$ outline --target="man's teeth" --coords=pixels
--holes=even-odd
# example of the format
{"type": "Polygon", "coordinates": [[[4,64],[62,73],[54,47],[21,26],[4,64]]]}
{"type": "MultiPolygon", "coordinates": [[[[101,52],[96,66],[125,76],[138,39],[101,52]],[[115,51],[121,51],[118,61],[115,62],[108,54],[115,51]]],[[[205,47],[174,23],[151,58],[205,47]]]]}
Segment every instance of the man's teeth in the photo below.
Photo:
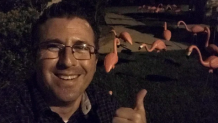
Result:
{"type": "Polygon", "coordinates": [[[62,75],[58,77],[65,80],[70,80],[74,79],[78,77],[78,75],[69,76],[65,76],[62,75]]]}

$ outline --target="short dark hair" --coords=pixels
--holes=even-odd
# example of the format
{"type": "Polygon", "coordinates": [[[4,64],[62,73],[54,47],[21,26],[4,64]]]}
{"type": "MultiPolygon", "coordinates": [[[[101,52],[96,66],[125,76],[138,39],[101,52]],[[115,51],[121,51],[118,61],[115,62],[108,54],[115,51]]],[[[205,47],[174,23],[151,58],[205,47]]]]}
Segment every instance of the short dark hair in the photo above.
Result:
{"type": "Polygon", "coordinates": [[[99,48],[99,43],[98,45],[99,39],[99,31],[97,23],[96,23],[94,14],[95,10],[93,7],[86,2],[83,2],[79,0],[62,0],[61,2],[55,3],[45,9],[33,25],[32,28],[32,41],[35,48],[37,47],[37,43],[39,42],[39,29],[40,25],[44,24],[47,20],[54,18],[66,18],[71,19],[75,17],[78,17],[87,21],[91,26],[95,37],[94,42],[97,52],[99,48]]]}

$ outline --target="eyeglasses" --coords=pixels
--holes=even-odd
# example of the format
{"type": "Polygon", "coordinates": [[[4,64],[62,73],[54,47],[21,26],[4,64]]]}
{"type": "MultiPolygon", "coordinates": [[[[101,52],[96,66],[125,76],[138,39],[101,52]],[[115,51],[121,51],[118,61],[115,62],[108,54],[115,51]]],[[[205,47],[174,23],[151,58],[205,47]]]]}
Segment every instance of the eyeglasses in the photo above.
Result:
{"type": "Polygon", "coordinates": [[[86,44],[78,44],[71,46],[67,46],[63,44],[59,43],[43,42],[44,43],[40,43],[39,45],[41,56],[41,58],[58,58],[65,48],[68,47],[72,49],[72,53],[75,59],[80,60],[87,60],[91,59],[91,54],[95,54],[97,52],[94,46],[86,44]]]}

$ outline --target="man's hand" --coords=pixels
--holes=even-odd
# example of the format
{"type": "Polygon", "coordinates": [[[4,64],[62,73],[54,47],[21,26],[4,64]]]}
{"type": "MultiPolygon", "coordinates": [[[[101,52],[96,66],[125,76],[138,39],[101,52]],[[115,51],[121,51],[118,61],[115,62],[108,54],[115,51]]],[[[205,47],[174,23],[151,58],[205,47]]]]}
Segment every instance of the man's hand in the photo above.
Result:
{"type": "Polygon", "coordinates": [[[116,110],[116,115],[113,119],[113,123],[147,123],[146,118],[145,110],[143,100],[144,102],[144,98],[147,93],[148,92],[144,89],[143,89],[137,94],[136,103],[134,109],[130,108],[122,107],[116,110]]]}

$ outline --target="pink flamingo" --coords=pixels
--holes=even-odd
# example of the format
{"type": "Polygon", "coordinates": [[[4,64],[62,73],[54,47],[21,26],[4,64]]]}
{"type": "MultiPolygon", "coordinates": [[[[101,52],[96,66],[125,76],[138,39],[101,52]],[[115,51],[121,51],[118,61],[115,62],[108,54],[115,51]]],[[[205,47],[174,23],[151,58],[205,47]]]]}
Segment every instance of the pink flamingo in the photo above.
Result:
{"type": "Polygon", "coordinates": [[[170,5],[172,6],[170,7],[177,8],[177,5],[173,4],[174,5],[170,5]]]}
{"type": "Polygon", "coordinates": [[[142,7],[143,6],[139,6],[137,9],[137,11],[142,12],[143,12],[142,7]]]}
{"type": "Polygon", "coordinates": [[[159,39],[155,41],[152,43],[150,50],[147,45],[148,44],[142,44],[139,46],[139,50],[143,48],[144,46],[145,48],[148,52],[152,52],[153,50],[157,50],[155,51],[160,52],[162,50],[166,50],[166,46],[164,42],[161,40],[159,39]]]}
{"type": "Polygon", "coordinates": [[[159,8],[162,8],[163,6],[163,4],[161,3],[160,4],[159,3],[157,7],[159,8]]]}
{"type": "Polygon", "coordinates": [[[148,8],[149,10],[150,11],[154,13],[157,8],[158,7],[152,6],[148,8]]]}
{"type": "Polygon", "coordinates": [[[195,49],[196,49],[199,55],[199,58],[202,65],[208,68],[209,68],[209,73],[213,73],[213,70],[218,68],[218,57],[213,55],[209,57],[204,61],[203,61],[201,53],[199,49],[196,45],[191,45],[190,47],[189,45],[187,56],[190,56],[194,48],[195,49]]]}
{"type": "Polygon", "coordinates": [[[172,10],[172,9],[171,5],[168,4],[165,9],[166,10],[172,10]]]}
{"type": "Polygon", "coordinates": [[[194,25],[193,27],[189,28],[187,26],[185,22],[183,21],[178,21],[177,26],[178,28],[182,22],[182,25],[183,23],[187,31],[191,32],[195,35],[197,35],[197,33],[202,32],[206,32],[204,27],[203,27],[199,25],[194,25]]]}
{"type": "Polygon", "coordinates": [[[110,70],[115,68],[115,65],[118,61],[117,48],[117,44],[121,43],[120,42],[118,38],[115,38],[113,44],[114,47],[113,52],[110,53],[105,56],[104,63],[105,69],[107,73],[111,71],[110,70]]]}
{"type": "Polygon", "coordinates": [[[156,13],[163,12],[164,11],[163,4],[161,3],[159,4],[158,5],[155,11],[156,13]]]}
{"type": "Polygon", "coordinates": [[[171,37],[171,31],[167,29],[167,22],[164,22],[164,29],[163,36],[165,40],[170,41],[171,37]]]}
{"type": "Polygon", "coordinates": [[[177,8],[173,11],[177,14],[181,12],[181,9],[179,8],[177,8]]]}
{"type": "Polygon", "coordinates": [[[115,30],[114,29],[110,30],[114,33],[115,37],[116,38],[121,39],[125,42],[127,42],[131,44],[132,46],[132,42],[133,42],[131,37],[129,33],[125,31],[121,32],[119,35],[119,37],[117,34],[115,30]]]}
{"type": "Polygon", "coordinates": [[[212,55],[218,54],[218,47],[214,44],[209,44],[210,35],[210,31],[209,27],[205,27],[207,31],[207,39],[205,45],[206,50],[212,55]]]}

